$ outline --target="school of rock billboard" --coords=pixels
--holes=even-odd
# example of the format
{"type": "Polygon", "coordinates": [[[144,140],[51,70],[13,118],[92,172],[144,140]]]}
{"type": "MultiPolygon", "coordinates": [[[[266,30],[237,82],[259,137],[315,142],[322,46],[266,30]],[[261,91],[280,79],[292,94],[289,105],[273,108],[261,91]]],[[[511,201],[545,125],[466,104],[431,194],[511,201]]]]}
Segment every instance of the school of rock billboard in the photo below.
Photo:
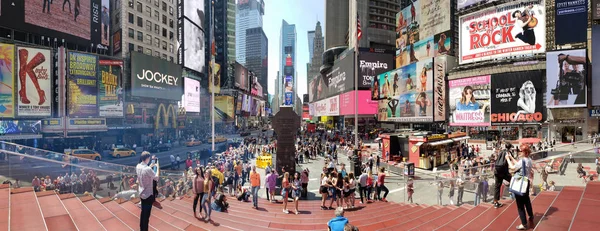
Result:
{"type": "Polygon", "coordinates": [[[532,55],[545,52],[546,48],[546,17],[544,0],[525,0],[506,3],[495,7],[489,8],[470,14],[459,17],[459,43],[460,51],[459,64],[463,64],[521,55],[532,55]]]}
{"type": "Polygon", "coordinates": [[[521,124],[540,124],[544,122],[546,118],[546,108],[543,99],[544,86],[543,81],[544,76],[542,71],[528,71],[524,72],[516,72],[493,74],[491,82],[491,125],[498,125],[521,124]]]}
{"type": "Polygon", "coordinates": [[[18,70],[14,73],[18,73],[18,85],[17,115],[28,117],[47,117],[51,116],[51,90],[52,92],[51,78],[52,72],[51,67],[52,59],[50,50],[24,47],[18,47],[17,56],[17,64],[18,70]]]}
{"type": "Polygon", "coordinates": [[[448,81],[449,91],[448,109],[450,113],[449,120],[449,126],[490,126],[490,75],[482,76],[466,78],[448,81]]]}
{"type": "Polygon", "coordinates": [[[546,57],[546,77],[547,81],[546,98],[548,108],[560,108],[587,107],[587,90],[586,86],[587,74],[587,62],[586,49],[577,49],[575,50],[564,50],[547,52],[546,57]]]}

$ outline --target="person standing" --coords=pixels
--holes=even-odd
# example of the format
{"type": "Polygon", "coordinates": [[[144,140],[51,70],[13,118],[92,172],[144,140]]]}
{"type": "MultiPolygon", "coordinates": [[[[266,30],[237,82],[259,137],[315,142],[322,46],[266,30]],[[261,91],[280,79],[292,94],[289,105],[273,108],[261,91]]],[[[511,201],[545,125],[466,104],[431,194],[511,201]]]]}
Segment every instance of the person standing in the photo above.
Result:
{"type": "Polygon", "coordinates": [[[252,170],[250,174],[250,180],[252,192],[253,202],[253,207],[254,209],[258,209],[258,191],[260,188],[261,183],[260,182],[260,176],[258,172],[256,172],[256,166],[252,166],[252,170]]]}
{"type": "Polygon", "coordinates": [[[511,143],[505,142],[503,145],[503,150],[499,154],[495,162],[494,175],[495,179],[494,192],[494,199],[493,204],[495,208],[499,208],[503,205],[499,201],[501,197],[503,181],[505,180],[510,183],[511,176],[508,170],[509,166],[506,158],[505,157],[510,155],[510,150],[512,147],[511,143]]]}
{"type": "Polygon", "coordinates": [[[377,181],[377,194],[378,198],[381,198],[381,201],[386,202],[387,202],[386,198],[389,192],[389,190],[385,185],[385,178],[386,176],[384,167],[381,167],[380,170],[377,181]],[[385,192],[382,199],[380,196],[381,191],[383,191],[385,192]]]}
{"type": "Polygon", "coordinates": [[[64,12],[64,8],[66,3],[68,3],[69,14],[70,12],[71,14],[71,5],[70,0],[64,0],[63,3],[62,7],[62,11],[64,12]]]}
{"type": "Polygon", "coordinates": [[[464,186],[465,183],[462,177],[458,177],[456,181],[457,191],[457,198],[456,205],[460,205],[463,204],[464,186]]]}
{"type": "Polygon", "coordinates": [[[76,22],[77,17],[80,13],[80,0],[75,0],[75,4],[74,9],[75,10],[74,21],[76,22]]]}
{"type": "Polygon", "coordinates": [[[288,198],[288,193],[290,192],[291,188],[291,184],[289,181],[289,173],[287,172],[285,172],[282,181],[282,185],[281,194],[283,201],[283,213],[284,213],[288,214],[289,212],[287,208],[288,198]]]}
{"type": "Polygon", "coordinates": [[[204,190],[204,194],[202,198],[201,205],[204,208],[206,216],[205,216],[204,220],[207,222],[211,220],[210,217],[212,209],[211,206],[211,201],[212,195],[214,191],[213,190],[215,182],[212,179],[211,175],[211,170],[206,170],[204,174],[204,180],[203,184],[204,190]]]}
{"type": "MultiPolygon", "coordinates": [[[[193,171],[195,172],[195,177],[193,182],[192,183],[193,185],[192,190],[193,188],[193,193],[196,195],[194,199],[193,206],[194,215],[197,219],[198,217],[196,212],[196,208],[199,200],[202,200],[204,196],[204,182],[205,180],[203,176],[203,172],[201,168],[197,168],[193,171]]],[[[201,203],[199,213],[201,214],[203,205],[201,203]]]]}
{"type": "Polygon", "coordinates": [[[51,0],[44,0],[43,3],[43,13],[45,13],[46,11],[46,7],[47,5],[47,13],[50,14],[51,14],[50,12],[50,8],[51,0]]]}
{"type": "Polygon", "coordinates": [[[361,199],[360,204],[364,204],[365,203],[364,200],[366,198],[368,202],[369,198],[367,191],[367,183],[368,175],[365,168],[359,178],[359,185],[360,201],[361,199]]]}
{"type": "Polygon", "coordinates": [[[526,187],[526,192],[521,195],[514,194],[516,200],[518,212],[521,223],[516,229],[521,230],[527,229],[528,223],[531,228],[535,227],[534,226],[534,216],[532,208],[531,201],[529,194],[530,187],[528,185],[532,183],[527,179],[531,179],[533,175],[533,165],[532,161],[529,157],[531,151],[528,145],[522,144],[520,150],[520,157],[519,161],[515,160],[510,154],[506,154],[506,158],[508,161],[509,168],[514,171],[523,173],[523,177],[526,177],[526,183],[528,184],[526,187]],[[528,221],[525,212],[529,215],[528,221]]]}
{"type": "Polygon", "coordinates": [[[138,189],[141,201],[140,228],[141,231],[147,231],[148,229],[149,221],[151,213],[152,206],[155,200],[155,196],[153,192],[153,185],[158,179],[159,175],[159,171],[154,172],[152,168],[156,164],[148,165],[151,156],[149,152],[143,152],[141,156],[141,161],[136,167],[136,171],[138,178],[139,185],[138,189]]]}

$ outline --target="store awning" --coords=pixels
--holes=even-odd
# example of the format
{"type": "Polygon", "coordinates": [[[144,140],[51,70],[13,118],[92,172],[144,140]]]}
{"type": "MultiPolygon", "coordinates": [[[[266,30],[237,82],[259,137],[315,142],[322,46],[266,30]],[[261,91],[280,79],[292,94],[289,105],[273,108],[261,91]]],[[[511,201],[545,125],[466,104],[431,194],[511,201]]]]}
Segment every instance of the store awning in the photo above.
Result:
{"type": "Polygon", "coordinates": [[[454,141],[450,139],[445,139],[447,140],[443,140],[429,143],[430,146],[435,146],[445,144],[451,143],[454,141]]]}
{"type": "Polygon", "coordinates": [[[419,147],[425,142],[419,142],[414,145],[418,147],[419,147]]]}
{"type": "Polygon", "coordinates": [[[452,138],[453,141],[456,142],[468,139],[470,139],[470,136],[463,136],[465,137],[452,138]]]}

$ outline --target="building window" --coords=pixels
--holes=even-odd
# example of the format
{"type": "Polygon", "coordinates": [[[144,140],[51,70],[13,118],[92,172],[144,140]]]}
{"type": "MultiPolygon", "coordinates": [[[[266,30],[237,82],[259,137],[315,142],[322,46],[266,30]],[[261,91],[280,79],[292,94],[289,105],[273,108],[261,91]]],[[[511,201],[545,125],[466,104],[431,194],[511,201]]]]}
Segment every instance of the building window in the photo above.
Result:
{"type": "Polygon", "coordinates": [[[155,57],[160,57],[160,52],[159,51],[155,51],[154,54],[155,57]]]}
{"type": "Polygon", "coordinates": [[[167,6],[166,2],[163,1],[162,4],[162,10],[166,12],[167,10],[167,6]]]}
{"type": "Polygon", "coordinates": [[[128,13],[128,22],[132,24],[134,23],[134,15],[132,13],[128,13]]]}
{"type": "Polygon", "coordinates": [[[143,27],[143,21],[141,17],[137,17],[137,23],[138,27],[143,27]]]}
{"type": "Polygon", "coordinates": [[[151,35],[147,34],[146,37],[146,41],[144,42],[150,45],[152,45],[152,39],[151,35]]]}
{"type": "Polygon", "coordinates": [[[173,32],[169,32],[169,38],[172,42],[174,38],[174,36],[173,32]]]}
{"type": "Polygon", "coordinates": [[[143,33],[139,31],[137,33],[137,38],[139,41],[143,41],[143,33]]]}
{"type": "Polygon", "coordinates": [[[137,7],[136,7],[138,12],[142,13],[143,12],[143,8],[142,3],[138,1],[137,3],[137,7]]]}
{"type": "Polygon", "coordinates": [[[128,51],[134,51],[134,44],[130,43],[128,45],[129,50],[128,48],[128,51]]]}
{"type": "Polygon", "coordinates": [[[134,5],[133,0],[128,0],[128,3],[129,7],[133,9],[134,5]]]}
{"type": "Polygon", "coordinates": [[[150,6],[146,6],[146,13],[149,14],[147,15],[151,17],[152,15],[151,7],[150,6]]]}
{"type": "Polygon", "coordinates": [[[157,24],[153,25],[155,26],[155,34],[159,35],[160,33],[160,26],[157,24]]]}
{"type": "Polygon", "coordinates": [[[174,51],[174,46],[175,45],[171,44],[169,46],[169,52],[173,53],[174,51]]]}
{"type": "Polygon", "coordinates": [[[171,56],[169,56],[169,60],[170,62],[174,62],[174,58],[171,56]]]}
{"type": "Polygon", "coordinates": [[[162,15],[162,23],[166,25],[167,23],[167,19],[166,15],[162,15]]]}
{"type": "Polygon", "coordinates": [[[160,46],[160,40],[157,38],[154,39],[155,46],[159,48],[160,46]]]}
{"type": "Polygon", "coordinates": [[[166,28],[163,28],[162,31],[162,36],[166,38],[167,36],[167,32],[166,28]]]}
{"type": "Polygon", "coordinates": [[[159,13],[156,9],[154,12],[154,17],[158,22],[159,18],[159,13]]]}
{"type": "Polygon", "coordinates": [[[171,19],[169,19],[169,27],[172,28],[174,27],[174,21],[171,19]]]}
{"type": "Polygon", "coordinates": [[[168,60],[167,59],[167,55],[166,54],[162,54],[162,59],[168,60]]]}
{"type": "Polygon", "coordinates": [[[130,28],[128,28],[128,34],[129,38],[134,38],[134,33],[135,35],[134,29],[130,28]]]}
{"type": "Polygon", "coordinates": [[[152,50],[148,48],[145,49],[145,54],[148,55],[152,55],[152,50]]]}
{"type": "Polygon", "coordinates": [[[146,20],[146,30],[150,32],[152,32],[152,23],[148,20],[146,20]]]}
{"type": "Polygon", "coordinates": [[[173,7],[171,6],[169,6],[169,13],[172,17],[173,15],[173,7]]]}
{"type": "Polygon", "coordinates": [[[166,51],[167,49],[167,45],[166,41],[163,41],[162,44],[162,49],[166,51]]]}
{"type": "Polygon", "coordinates": [[[144,52],[144,48],[142,46],[138,46],[137,49],[138,52],[143,53],[144,52]]]}

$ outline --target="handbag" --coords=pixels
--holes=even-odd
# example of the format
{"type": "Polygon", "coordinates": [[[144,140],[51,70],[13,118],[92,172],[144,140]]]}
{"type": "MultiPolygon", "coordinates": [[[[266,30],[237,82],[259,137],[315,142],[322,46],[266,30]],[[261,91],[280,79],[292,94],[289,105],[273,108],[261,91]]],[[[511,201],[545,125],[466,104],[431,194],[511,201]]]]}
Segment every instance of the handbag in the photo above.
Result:
{"type": "Polygon", "coordinates": [[[519,196],[522,196],[526,194],[528,189],[529,184],[529,180],[527,176],[527,173],[525,169],[526,167],[524,159],[522,159],[522,162],[521,171],[516,173],[515,174],[512,178],[510,183],[509,190],[512,193],[519,196]]]}

